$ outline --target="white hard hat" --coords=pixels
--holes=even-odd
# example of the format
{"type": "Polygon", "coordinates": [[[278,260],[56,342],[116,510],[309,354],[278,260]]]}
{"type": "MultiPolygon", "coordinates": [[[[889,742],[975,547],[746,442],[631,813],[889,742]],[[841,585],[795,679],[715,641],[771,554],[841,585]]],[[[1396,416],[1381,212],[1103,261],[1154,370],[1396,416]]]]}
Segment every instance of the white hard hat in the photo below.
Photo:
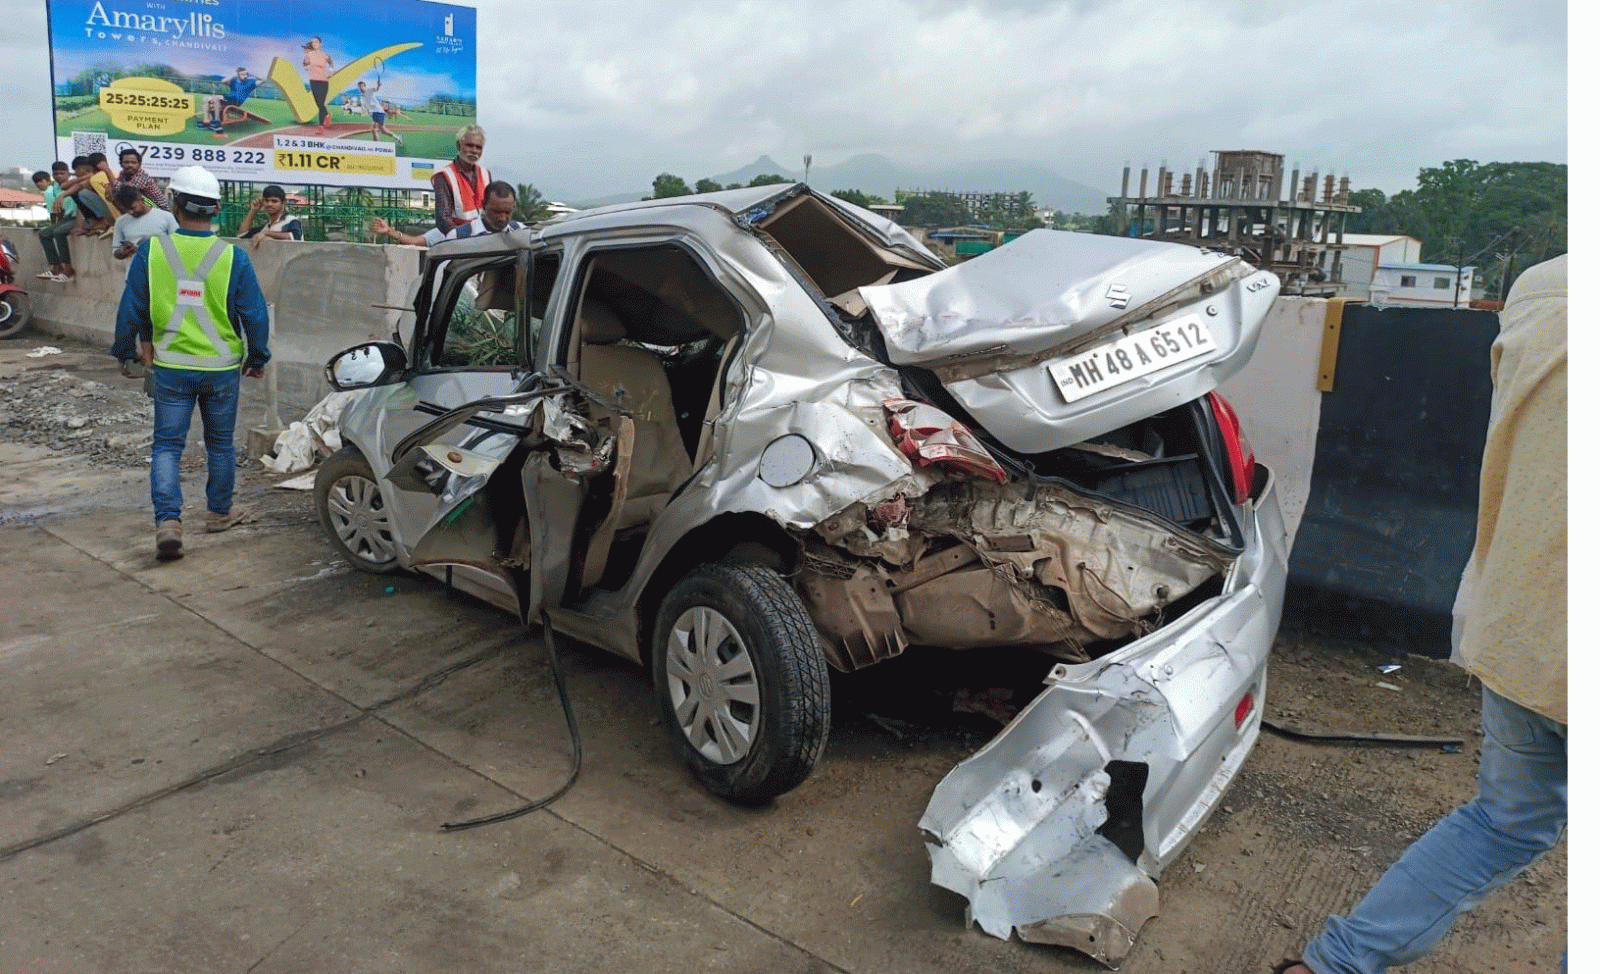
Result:
{"type": "Polygon", "coordinates": [[[170,178],[169,187],[171,191],[194,197],[198,197],[214,201],[219,199],[221,194],[219,180],[203,166],[192,165],[178,169],[170,178]]]}

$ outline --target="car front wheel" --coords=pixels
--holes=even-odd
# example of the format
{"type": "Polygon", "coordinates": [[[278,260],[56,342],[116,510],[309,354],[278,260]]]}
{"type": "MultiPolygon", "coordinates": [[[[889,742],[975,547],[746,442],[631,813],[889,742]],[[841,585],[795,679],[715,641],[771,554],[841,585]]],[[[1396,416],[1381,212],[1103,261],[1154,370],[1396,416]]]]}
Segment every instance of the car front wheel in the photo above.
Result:
{"type": "Polygon", "coordinates": [[[762,803],[795,788],[809,776],[824,750],[831,717],[826,667],[811,620],[796,592],[768,567],[718,562],[696,568],[670,589],[657,616],[652,649],[656,698],[674,752],[713,793],[740,803],[762,803]]]}
{"type": "Polygon", "coordinates": [[[384,504],[375,476],[365,458],[354,447],[346,446],[320,465],[315,482],[315,496],[318,515],[325,532],[348,562],[360,570],[376,574],[392,573],[398,565],[398,554],[387,509],[384,504]]]}

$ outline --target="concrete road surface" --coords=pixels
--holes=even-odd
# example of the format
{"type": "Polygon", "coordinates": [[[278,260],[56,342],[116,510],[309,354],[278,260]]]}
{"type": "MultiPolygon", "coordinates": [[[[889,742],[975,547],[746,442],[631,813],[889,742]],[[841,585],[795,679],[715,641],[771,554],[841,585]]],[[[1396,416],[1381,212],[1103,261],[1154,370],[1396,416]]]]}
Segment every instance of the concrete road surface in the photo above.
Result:
{"type": "MultiPolygon", "coordinates": [[[[931,886],[916,823],[938,778],[1000,727],[992,718],[912,701],[939,682],[910,662],[870,679],[836,679],[835,728],[818,773],[802,787],[765,809],[737,808],[709,796],[668,755],[641,670],[589,646],[560,644],[583,738],[584,774],[554,807],[503,824],[446,834],[439,824],[514,807],[561,784],[568,740],[541,642],[498,612],[420,576],[371,577],[348,569],[320,535],[307,494],[275,490],[259,473],[247,473],[241,493],[255,520],[221,535],[190,534],[183,560],[155,562],[143,474],[15,440],[0,443],[9,474],[0,503],[0,600],[8,608],[0,636],[0,972],[300,972],[1096,971],[1098,964],[1063,949],[1003,942],[964,927],[962,899],[931,886]]],[[[1464,736],[1464,751],[1310,745],[1265,734],[1225,806],[1162,881],[1162,909],[1123,966],[1124,971],[1265,971],[1359,894],[1408,841],[1472,789],[1476,691],[1449,666],[1416,659],[1385,677],[1359,646],[1309,646],[1288,639],[1274,663],[1268,711],[1302,722],[1464,736]]],[[[1492,900],[1417,972],[1554,970],[1565,937],[1565,846],[1492,900]]],[[[203,473],[186,473],[191,500],[203,473]]]]}

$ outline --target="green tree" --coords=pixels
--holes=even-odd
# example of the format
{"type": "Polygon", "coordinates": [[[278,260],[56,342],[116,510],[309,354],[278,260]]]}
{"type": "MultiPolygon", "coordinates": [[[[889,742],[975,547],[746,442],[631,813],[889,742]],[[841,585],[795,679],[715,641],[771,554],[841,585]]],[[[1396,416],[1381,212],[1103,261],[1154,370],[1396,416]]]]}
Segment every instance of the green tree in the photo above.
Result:
{"type": "Polygon", "coordinates": [[[360,208],[370,208],[377,200],[371,189],[365,187],[351,186],[340,190],[337,197],[341,205],[360,208]]]}
{"type": "Polygon", "coordinates": [[[1109,210],[1103,214],[1076,212],[1067,213],[1058,209],[1055,214],[1055,229],[1091,233],[1112,234],[1116,231],[1114,214],[1109,210]]]}
{"type": "Polygon", "coordinates": [[[538,189],[528,183],[519,183],[515,185],[517,199],[513,214],[515,220],[526,223],[535,223],[549,218],[550,212],[547,203],[538,189]]]}
{"type": "Polygon", "coordinates": [[[711,179],[707,178],[701,178],[696,182],[694,191],[698,194],[717,192],[727,188],[735,188],[733,187],[725,187],[711,179]]]}
{"type": "Polygon", "coordinates": [[[761,186],[788,183],[794,181],[790,178],[774,174],[764,174],[752,178],[747,185],[751,188],[761,186]]]}
{"type": "Polygon", "coordinates": [[[683,178],[673,174],[663,172],[653,180],[653,196],[647,198],[660,199],[691,195],[692,191],[683,178]]]}
{"type": "Polygon", "coordinates": [[[945,227],[969,224],[973,221],[973,216],[964,202],[952,193],[932,192],[922,195],[910,195],[905,199],[900,221],[902,225],[926,227],[945,227]]]}
{"type": "Polygon", "coordinates": [[[1349,199],[1350,204],[1361,208],[1361,212],[1347,216],[1345,227],[1348,233],[1373,233],[1392,232],[1392,219],[1388,199],[1382,191],[1377,189],[1364,189],[1351,192],[1349,199]]]}
{"type": "Polygon", "coordinates": [[[884,198],[855,189],[831,190],[831,195],[864,208],[874,205],[881,205],[887,202],[884,198]]]}
{"type": "Polygon", "coordinates": [[[1015,195],[1015,201],[1017,225],[1029,228],[1034,228],[1043,224],[1034,214],[1035,203],[1029,191],[1021,191],[1015,195]]]}
{"type": "Polygon", "coordinates": [[[1500,284],[1532,264],[1566,252],[1567,165],[1543,162],[1485,163],[1459,158],[1419,170],[1417,188],[1386,197],[1375,188],[1352,192],[1350,200],[1364,211],[1349,218],[1345,227],[1351,232],[1406,234],[1422,240],[1422,261],[1476,266],[1490,293],[1498,293],[1500,284]]]}

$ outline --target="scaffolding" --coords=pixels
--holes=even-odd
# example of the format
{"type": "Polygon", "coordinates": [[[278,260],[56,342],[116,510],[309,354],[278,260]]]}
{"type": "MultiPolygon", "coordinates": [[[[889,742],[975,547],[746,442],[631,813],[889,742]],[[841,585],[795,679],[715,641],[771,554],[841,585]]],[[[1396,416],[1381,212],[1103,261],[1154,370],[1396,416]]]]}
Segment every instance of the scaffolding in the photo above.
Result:
{"type": "Polygon", "coordinates": [[[1346,218],[1361,209],[1349,204],[1349,177],[1324,176],[1314,170],[1302,177],[1297,165],[1288,179],[1289,195],[1285,196],[1283,155],[1255,150],[1214,150],[1210,169],[1201,161],[1192,173],[1183,172],[1178,190],[1174,192],[1175,173],[1162,165],[1151,194],[1148,167],[1141,169],[1137,196],[1129,195],[1131,168],[1124,166],[1120,196],[1107,199],[1113,207],[1118,235],[1146,237],[1231,253],[1278,275],[1286,293],[1326,297],[1337,295],[1341,282],[1346,218]]]}

